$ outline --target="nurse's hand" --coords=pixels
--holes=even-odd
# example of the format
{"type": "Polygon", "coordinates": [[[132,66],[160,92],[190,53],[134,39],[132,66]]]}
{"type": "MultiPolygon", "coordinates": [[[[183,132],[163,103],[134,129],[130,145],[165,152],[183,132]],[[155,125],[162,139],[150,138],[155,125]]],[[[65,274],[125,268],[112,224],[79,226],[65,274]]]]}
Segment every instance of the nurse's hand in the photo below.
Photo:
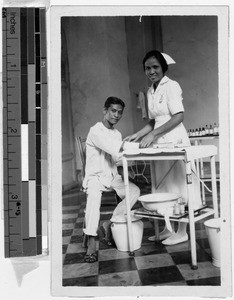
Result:
{"type": "Polygon", "coordinates": [[[134,142],[138,141],[140,138],[140,137],[136,132],[135,134],[128,136],[123,139],[123,141],[134,142]]]}
{"type": "Polygon", "coordinates": [[[153,134],[151,133],[148,134],[144,137],[140,143],[140,148],[148,148],[153,142],[155,138],[153,134]]]}

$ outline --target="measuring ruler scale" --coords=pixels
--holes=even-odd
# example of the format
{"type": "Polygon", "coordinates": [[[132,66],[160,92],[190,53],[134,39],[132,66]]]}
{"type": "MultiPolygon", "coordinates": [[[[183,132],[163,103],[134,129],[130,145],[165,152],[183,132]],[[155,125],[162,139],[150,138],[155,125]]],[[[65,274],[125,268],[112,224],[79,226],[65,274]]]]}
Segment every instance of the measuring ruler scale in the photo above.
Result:
{"type": "Polygon", "coordinates": [[[2,8],[3,52],[3,135],[4,183],[4,219],[5,241],[5,256],[9,257],[37,255],[42,253],[42,230],[44,225],[44,235],[47,236],[47,118],[47,78],[45,12],[45,8],[12,8],[2,8]]]}

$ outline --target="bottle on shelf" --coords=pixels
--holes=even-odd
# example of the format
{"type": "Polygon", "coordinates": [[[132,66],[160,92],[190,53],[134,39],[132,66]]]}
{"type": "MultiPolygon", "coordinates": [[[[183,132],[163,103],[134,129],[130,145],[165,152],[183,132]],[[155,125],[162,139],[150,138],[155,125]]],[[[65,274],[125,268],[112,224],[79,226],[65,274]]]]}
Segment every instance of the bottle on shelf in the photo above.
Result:
{"type": "Polygon", "coordinates": [[[214,123],[213,132],[214,135],[218,135],[218,127],[216,123],[214,123]]]}
{"type": "Polygon", "coordinates": [[[182,201],[182,203],[180,203],[180,214],[184,214],[185,212],[185,205],[182,201]]]}
{"type": "Polygon", "coordinates": [[[190,136],[191,138],[191,132],[190,128],[187,132],[189,138],[190,136]]]}
{"type": "Polygon", "coordinates": [[[214,133],[214,131],[212,125],[210,125],[209,131],[209,135],[213,135],[214,133]]]}
{"type": "Polygon", "coordinates": [[[202,136],[205,136],[206,134],[205,128],[203,126],[202,131],[202,136]]]}
{"type": "Polygon", "coordinates": [[[207,124],[205,127],[205,135],[209,135],[209,129],[207,124]]]}
{"type": "Polygon", "coordinates": [[[202,133],[202,128],[200,126],[199,131],[199,136],[200,136],[204,135],[202,133]]]}
{"type": "Polygon", "coordinates": [[[185,204],[186,204],[183,200],[182,198],[179,198],[177,202],[179,204],[179,208],[180,214],[184,214],[185,212],[185,204]]]}
{"type": "Polygon", "coordinates": [[[192,133],[192,137],[195,137],[195,130],[193,128],[192,133]]]}
{"type": "Polygon", "coordinates": [[[175,215],[179,215],[180,213],[180,205],[177,201],[174,206],[174,213],[175,215]]]}

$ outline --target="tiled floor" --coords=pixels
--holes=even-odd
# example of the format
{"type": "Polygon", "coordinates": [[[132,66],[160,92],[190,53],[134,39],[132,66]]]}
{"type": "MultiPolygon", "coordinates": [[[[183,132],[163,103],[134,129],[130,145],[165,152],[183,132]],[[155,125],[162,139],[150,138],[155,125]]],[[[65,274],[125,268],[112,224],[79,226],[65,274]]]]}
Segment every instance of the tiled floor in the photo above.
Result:
{"type": "MultiPolygon", "coordinates": [[[[66,193],[63,198],[63,286],[130,286],[183,285],[193,286],[208,285],[217,286],[221,285],[220,269],[212,265],[209,245],[203,222],[196,224],[196,236],[197,248],[198,270],[192,270],[190,266],[191,262],[190,244],[189,241],[172,246],[165,246],[160,243],[156,243],[148,241],[148,237],[154,234],[154,229],[148,219],[144,217],[144,233],[141,248],[135,251],[135,256],[131,258],[127,252],[120,252],[114,247],[108,247],[101,242],[97,241],[98,257],[98,261],[90,264],[83,261],[86,249],[82,247],[82,231],[85,203],[85,195],[77,189],[66,193]]],[[[101,217],[101,222],[111,216],[105,215],[101,217]]],[[[162,230],[164,221],[160,221],[159,224],[162,230]]]]}

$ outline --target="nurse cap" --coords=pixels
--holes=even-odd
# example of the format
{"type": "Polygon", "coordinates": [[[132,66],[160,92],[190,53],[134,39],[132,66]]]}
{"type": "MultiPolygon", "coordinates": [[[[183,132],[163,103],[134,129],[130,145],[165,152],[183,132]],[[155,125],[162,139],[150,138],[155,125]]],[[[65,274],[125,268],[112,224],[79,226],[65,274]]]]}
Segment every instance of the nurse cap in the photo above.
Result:
{"type": "Polygon", "coordinates": [[[176,63],[168,54],[162,53],[161,53],[166,61],[168,65],[171,64],[175,64],[176,63]]]}

